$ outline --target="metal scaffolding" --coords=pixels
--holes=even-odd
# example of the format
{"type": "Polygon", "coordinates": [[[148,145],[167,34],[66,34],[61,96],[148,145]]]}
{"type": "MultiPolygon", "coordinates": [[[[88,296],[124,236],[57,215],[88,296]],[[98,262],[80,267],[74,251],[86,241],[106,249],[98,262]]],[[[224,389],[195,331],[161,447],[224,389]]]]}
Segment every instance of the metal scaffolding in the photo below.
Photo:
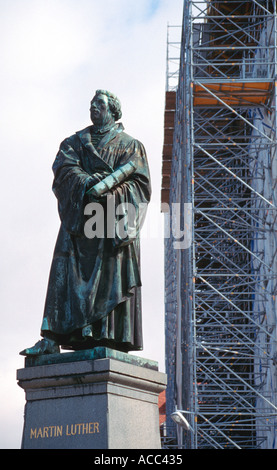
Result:
{"type": "Polygon", "coordinates": [[[167,24],[167,44],[166,67],[166,91],[175,91],[178,86],[179,75],[180,57],[180,49],[181,45],[180,40],[180,33],[181,25],[171,25],[167,24]]]}
{"type": "Polygon", "coordinates": [[[175,106],[166,107],[166,131],[164,159],[162,201],[169,204],[166,216],[172,223],[172,205],[178,201],[184,209],[190,203],[192,208],[192,242],[189,248],[175,250],[172,236],[165,240],[166,361],[169,384],[167,395],[167,414],[181,408],[192,429],[178,434],[178,447],[198,449],[211,448],[275,448],[277,416],[276,356],[277,222],[276,178],[277,174],[276,140],[277,30],[276,1],[193,1],[185,0],[184,8],[178,88],[167,88],[167,103],[174,92],[175,106]],[[169,113],[174,113],[174,126],[167,126],[169,113]]]}

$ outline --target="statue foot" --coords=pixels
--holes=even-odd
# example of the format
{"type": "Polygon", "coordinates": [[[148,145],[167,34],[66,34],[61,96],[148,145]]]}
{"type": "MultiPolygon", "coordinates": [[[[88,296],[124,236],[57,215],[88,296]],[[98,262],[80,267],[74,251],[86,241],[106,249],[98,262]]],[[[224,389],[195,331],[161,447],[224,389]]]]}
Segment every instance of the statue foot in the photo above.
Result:
{"type": "Polygon", "coordinates": [[[20,355],[27,356],[34,356],[46,354],[50,354],[59,353],[60,351],[59,345],[54,341],[46,338],[44,338],[36,343],[33,347],[29,348],[27,348],[19,353],[20,355]]]}

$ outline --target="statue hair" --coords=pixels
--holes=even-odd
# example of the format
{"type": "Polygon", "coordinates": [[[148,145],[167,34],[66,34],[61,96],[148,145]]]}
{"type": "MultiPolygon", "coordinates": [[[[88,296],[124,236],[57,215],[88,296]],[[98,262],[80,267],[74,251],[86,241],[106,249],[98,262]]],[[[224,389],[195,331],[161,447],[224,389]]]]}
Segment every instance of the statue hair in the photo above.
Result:
{"type": "Polygon", "coordinates": [[[107,96],[110,109],[111,112],[115,120],[115,121],[119,120],[122,116],[121,104],[119,99],[118,99],[116,95],[106,90],[104,90],[98,89],[100,90],[96,90],[95,96],[96,95],[102,94],[107,96]]]}

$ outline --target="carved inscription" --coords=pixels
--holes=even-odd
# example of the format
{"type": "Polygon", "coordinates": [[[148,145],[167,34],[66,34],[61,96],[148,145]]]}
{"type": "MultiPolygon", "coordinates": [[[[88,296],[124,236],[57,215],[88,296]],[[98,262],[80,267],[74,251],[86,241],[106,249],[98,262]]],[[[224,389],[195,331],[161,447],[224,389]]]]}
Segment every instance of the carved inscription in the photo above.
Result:
{"type": "Polygon", "coordinates": [[[31,428],[30,433],[30,439],[38,439],[56,438],[64,436],[70,436],[92,434],[99,433],[99,422],[85,422],[87,423],[70,424],[64,425],[66,426],[60,425],[46,426],[35,428],[31,428]]]}

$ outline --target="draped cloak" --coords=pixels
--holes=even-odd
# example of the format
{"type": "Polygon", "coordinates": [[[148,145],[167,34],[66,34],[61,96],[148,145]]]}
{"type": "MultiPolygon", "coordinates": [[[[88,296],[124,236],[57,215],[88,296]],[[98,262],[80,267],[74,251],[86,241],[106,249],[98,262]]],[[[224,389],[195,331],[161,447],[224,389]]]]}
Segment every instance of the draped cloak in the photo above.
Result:
{"type": "MultiPolygon", "coordinates": [[[[80,349],[84,347],[82,333],[84,328],[89,327],[91,331],[89,347],[102,344],[125,351],[142,349],[141,295],[139,226],[140,222],[139,208],[149,203],[151,192],[150,178],[145,148],[141,143],[124,132],[121,122],[100,136],[100,141],[96,147],[92,144],[92,137],[95,126],[90,126],[66,139],[61,144],[53,166],[54,179],[53,184],[53,191],[58,201],[58,208],[61,224],[55,248],[50,272],[41,331],[42,336],[52,337],[66,348],[80,349]],[[136,236],[124,233],[124,237],[115,230],[114,237],[107,236],[107,232],[101,237],[88,238],[84,232],[85,223],[89,217],[84,214],[85,208],[91,200],[87,194],[88,189],[121,166],[130,161],[135,162],[136,170],[132,175],[111,190],[108,197],[112,196],[115,204],[115,211],[119,204],[130,203],[135,209],[136,236]]],[[[99,198],[107,224],[107,196],[99,198]]],[[[119,216],[115,214],[115,223],[119,222],[119,216]]]]}

